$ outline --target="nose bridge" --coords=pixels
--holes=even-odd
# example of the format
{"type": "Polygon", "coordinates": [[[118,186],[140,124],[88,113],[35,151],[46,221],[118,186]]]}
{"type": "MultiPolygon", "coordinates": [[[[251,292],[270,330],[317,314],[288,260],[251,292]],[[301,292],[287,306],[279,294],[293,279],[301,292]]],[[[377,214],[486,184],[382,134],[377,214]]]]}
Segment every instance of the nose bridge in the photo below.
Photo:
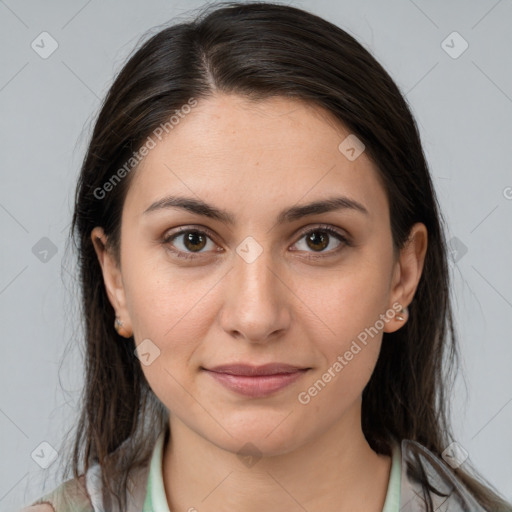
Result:
{"type": "Polygon", "coordinates": [[[271,334],[286,327],[289,317],[287,313],[287,307],[283,300],[282,292],[279,288],[283,286],[272,267],[272,251],[249,237],[237,246],[233,268],[230,274],[230,280],[228,298],[223,305],[223,328],[227,331],[253,341],[263,341],[271,334]]]}
{"type": "Polygon", "coordinates": [[[235,267],[236,280],[240,285],[240,291],[247,298],[255,301],[272,302],[275,297],[275,277],[269,269],[271,266],[271,255],[269,250],[265,250],[252,261],[248,261],[239,256],[236,258],[235,267]]]}
{"type": "Polygon", "coordinates": [[[257,239],[252,236],[246,236],[238,245],[235,250],[234,261],[234,272],[236,275],[236,280],[243,284],[246,289],[251,295],[255,294],[266,293],[265,288],[273,286],[272,279],[272,274],[269,269],[272,265],[272,250],[270,246],[270,239],[264,240],[262,236],[257,239]]]}

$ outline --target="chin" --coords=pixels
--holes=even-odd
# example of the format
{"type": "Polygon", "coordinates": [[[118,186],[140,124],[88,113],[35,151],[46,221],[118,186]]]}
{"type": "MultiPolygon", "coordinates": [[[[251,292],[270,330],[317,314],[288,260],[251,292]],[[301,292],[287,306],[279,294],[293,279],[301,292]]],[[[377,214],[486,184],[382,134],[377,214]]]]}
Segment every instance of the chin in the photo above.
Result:
{"type": "Polygon", "coordinates": [[[298,426],[289,423],[290,418],[286,419],[286,414],[276,414],[274,422],[267,412],[265,415],[249,415],[235,422],[223,421],[222,425],[229,434],[222,430],[223,435],[217,431],[215,435],[208,435],[204,436],[218,447],[238,455],[242,455],[247,451],[249,455],[254,451],[254,456],[276,456],[285,454],[295,449],[304,440],[297,437],[298,426]]]}

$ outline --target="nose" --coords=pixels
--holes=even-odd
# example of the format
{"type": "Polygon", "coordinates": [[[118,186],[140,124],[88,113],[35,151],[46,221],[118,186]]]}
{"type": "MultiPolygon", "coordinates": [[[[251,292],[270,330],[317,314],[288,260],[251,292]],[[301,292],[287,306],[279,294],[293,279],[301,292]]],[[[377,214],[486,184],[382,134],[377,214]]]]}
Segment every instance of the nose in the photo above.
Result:
{"type": "Polygon", "coordinates": [[[254,343],[266,343],[281,335],[288,330],[291,318],[290,305],[290,299],[291,293],[283,278],[273,267],[270,251],[264,250],[255,260],[249,263],[237,254],[234,257],[234,266],[226,276],[226,281],[223,288],[224,298],[220,314],[220,322],[223,329],[233,337],[241,339],[254,343]]]}

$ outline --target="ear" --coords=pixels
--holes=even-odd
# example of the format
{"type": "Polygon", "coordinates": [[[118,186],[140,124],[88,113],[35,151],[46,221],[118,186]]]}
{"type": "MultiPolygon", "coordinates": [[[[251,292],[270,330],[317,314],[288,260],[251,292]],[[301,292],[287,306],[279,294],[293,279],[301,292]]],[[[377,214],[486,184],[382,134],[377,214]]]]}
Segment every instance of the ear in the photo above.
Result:
{"type": "Polygon", "coordinates": [[[95,227],[91,233],[91,237],[93,245],[101,267],[106,291],[110,302],[115,311],[117,316],[123,324],[118,333],[127,338],[131,336],[133,331],[131,321],[126,306],[126,297],[121,270],[117,264],[114,257],[107,247],[107,238],[102,227],[95,227]]]}
{"type": "MultiPolygon", "coordinates": [[[[389,308],[395,310],[398,314],[396,304],[400,304],[401,308],[406,308],[412,301],[422,274],[427,247],[428,239],[428,235],[426,227],[423,223],[415,223],[411,229],[409,235],[408,240],[400,251],[399,256],[395,264],[391,288],[389,308]]],[[[400,320],[396,315],[394,321],[387,322],[383,332],[393,332],[399,329],[407,319],[407,315],[401,315],[404,320],[400,320]]]]}

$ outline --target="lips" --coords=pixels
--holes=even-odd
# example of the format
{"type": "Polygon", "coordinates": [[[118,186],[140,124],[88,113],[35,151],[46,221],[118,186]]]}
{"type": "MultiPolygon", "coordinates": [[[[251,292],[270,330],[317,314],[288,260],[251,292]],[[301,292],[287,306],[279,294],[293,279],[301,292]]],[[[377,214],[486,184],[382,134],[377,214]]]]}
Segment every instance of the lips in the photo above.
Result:
{"type": "Polygon", "coordinates": [[[285,374],[296,373],[296,372],[308,369],[309,368],[295,366],[283,363],[268,363],[268,364],[257,366],[245,364],[229,364],[217,366],[207,369],[207,370],[218,373],[241,376],[263,376],[285,374]]]}
{"type": "Polygon", "coordinates": [[[210,376],[224,387],[237,394],[246,396],[252,398],[263,398],[274,394],[290,385],[302,377],[310,368],[304,368],[282,363],[271,363],[258,366],[243,364],[232,364],[217,366],[210,369],[201,368],[210,376]]]}

